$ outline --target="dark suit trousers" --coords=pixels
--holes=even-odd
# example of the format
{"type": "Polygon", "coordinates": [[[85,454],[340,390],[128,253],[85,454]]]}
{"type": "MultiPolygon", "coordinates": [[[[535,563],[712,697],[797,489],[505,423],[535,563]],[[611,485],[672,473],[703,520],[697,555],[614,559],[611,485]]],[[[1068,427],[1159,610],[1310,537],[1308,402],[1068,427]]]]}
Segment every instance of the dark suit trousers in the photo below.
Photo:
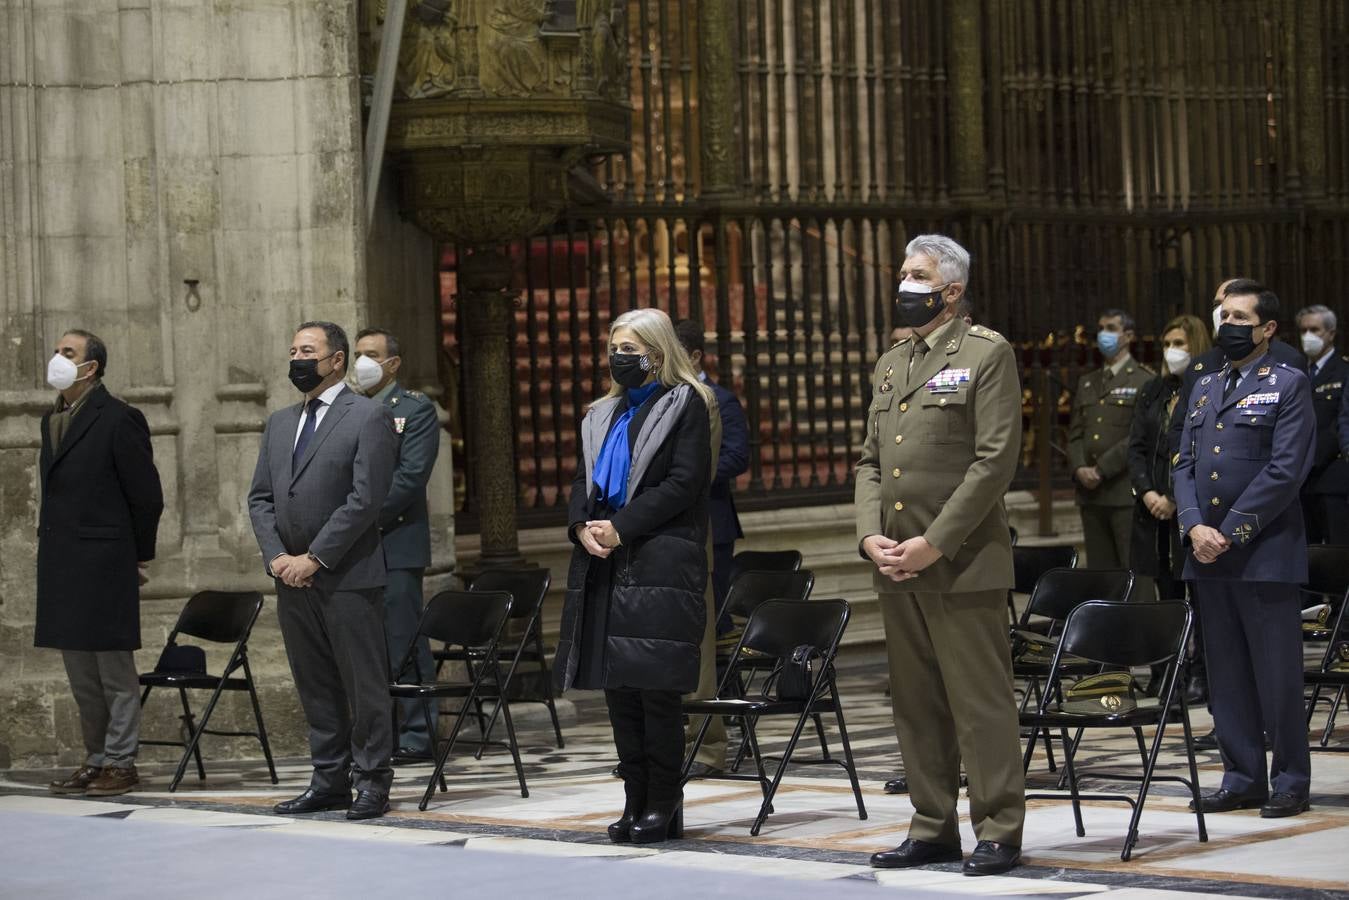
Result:
{"type": "MultiPolygon", "coordinates": [[[[423,610],[422,569],[388,569],[388,586],[384,592],[384,623],[391,679],[395,678],[418,628],[423,610]]],[[[406,699],[397,701],[397,723],[396,746],[420,753],[430,753],[433,749],[431,737],[434,731],[437,714],[435,702],[406,699]],[[431,728],[426,725],[429,711],[431,728]]],[[[428,641],[423,637],[419,641],[416,653],[416,671],[411,670],[400,679],[403,683],[434,682],[435,664],[428,641]]]]}
{"type": "Polygon", "coordinates": [[[684,737],[681,696],[674,691],[620,689],[604,691],[619,759],[619,773],[623,780],[627,796],[649,808],[656,806],[671,806],[679,800],[684,737]]]}
{"type": "Polygon", "coordinates": [[[1211,708],[1225,772],[1222,787],[1241,795],[1264,796],[1268,789],[1305,798],[1309,793],[1310,761],[1303,696],[1303,648],[1298,585],[1230,580],[1196,580],[1193,587],[1202,618],[1211,708]],[[1273,749],[1272,760],[1267,770],[1264,742],[1267,733],[1273,749]]]}
{"type": "Polygon", "coordinates": [[[311,787],[322,792],[341,792],[350,787],[387,793],[392,779],[391,759],[393,738],[388,687],[388,663],[384,632],[382,590],[323,592],[315,588],[294,590],[278,582],[278,617],[293,676],[308,726],[313,768],[311,787]]]}

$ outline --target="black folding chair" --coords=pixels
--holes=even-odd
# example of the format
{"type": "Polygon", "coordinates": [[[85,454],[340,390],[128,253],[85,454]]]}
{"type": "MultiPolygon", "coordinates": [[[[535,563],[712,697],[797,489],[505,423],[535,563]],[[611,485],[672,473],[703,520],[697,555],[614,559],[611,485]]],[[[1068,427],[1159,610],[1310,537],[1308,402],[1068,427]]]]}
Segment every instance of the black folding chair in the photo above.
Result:
{"type": "MultiPolygon", "coordinates": [[[[1208,841],[1200,797],[1188,707],[1182,690],[1176,690],[1192,625],[1192,612],[1182,600],[1144,603],[1092,600],[1078,605],[1069,615],[1057,648],[1050,680],[1035,712],[1020,715],[1022,725],[1031,728],[1031,738],[1023,763],[1028,771],[1037,735],[1041,730],[1058,729],[1065,749],[1064,759],[1077,836],[1086,836],[1081,815],[1081,800],[1111,800],[1129,802],[1133,812],[1120,859],[1127,862],[1138,839],[1138,823],[1152,781],[1174,781],[1187,786],[1193,799],[1200,842],[1208,841]],[[1068,674],[1059,663],[1070,655],[1095,662],[1101,669],[1138,667],[1165,664],[1164,686],[1158,698],[1139,698],[1134,709],[1103,701],[1098,712],[1064,711],[1062,702],[1051,699],[1063,696],[1062,679],[1068,674]],[[1067,735],[1069,729],[1131,728],[1142,743],[1141,728],[1156,726],[1151,748],[1144,756],[1143,774],[1075,770],[1074,764],[1075,747],[1067,735]],[[1168,718],[1168,711],[1178,701],[1190,778],[1155,774],[1155,770],[1168,718]],[[1097,777],[1141,782],[1137,797],[1124,794],[1082,794],[1079,789],[1079,773],[1097,777]]],[[[1028,793],[1025,799],[1064,799],[1063,794],[1028,793]]]]}
{"type": "MultiPolygon", "coordinates": [[[[1134,579],[1131,570],[1103,570],[1056,568],[1043,572],[1031,590],[1029,603],[1017,628],[1024,631],[1030,623],[1032,616],[1047,619],[1045,644],[1052,643],[1061,625],[1076,606],[1089,600],[1127,601],[1131,596],[1134,579]]],[[[1013,676],[1025,680],[1020,710],[1025,712],[1033,697],[1037,702],[1041,697],[1041,683],[1051,672],[1049,659],[1033,661],[1018,657],[1016,652],[1019,636],[1013,632],[1013,676]]],[[[1088,661],[1071,659],[1065,662],[1072,674],[1085,674],[1099,671],[1099,666],[1088,661]]],[[[1045,732],[1047,762],[1051,772],[1057,771],[1049,735],[1045,732]]]]}
{"type": "Polygon", "coordinates": [[[206,778],[200,747],[201,735],[255,737],[261,745],[273,785],[278,780],[247,655],[247,642],[264,602],[260,592],[201,591],[189,598],[170,634],[154,670],[138,677],[144,689],[139,703],[143,706],[155,687],[177,689],[183,711],[180,717],[184,739],[177,741],[141,739],[140,745],[184,747],[184,751],[168,789],[174,793],[185,774],[189,759],[194,758],[200,780],[206,778]],[[246,691],[250,699],[257,727],[255,732],[220,731],[208,729],[207,725],[221,695],[227,691],[246,691]],[[178,642],[181,635],[215,643],[235,645],[219,677],[206,672],[204,649],[178,642]],[[187,695],[187,690],[211,690],[212,694],[199,721],[195,720],[187,695]]]}
{"type": "Polygon", "coordinates": [[[1014,539],[1012,550],[1014,577],[1014,584],[1008,595],[1010,621],[1015,625],[1018,620],[1012,594],[1031,594],[1043,573],[1056,568],[1076,568],[1078,557],[1076,546],[1070,545],[1020,546],[1014,539]]]}
{"type": "Polygon", "coordinates": [[[752,571],[798,571],[802,564],[802,554],[795,550],[771,551],[757,551],[747,550],[734,554],[731,566],[730,579],[731,583],[742,573],[752,571]]]}
{"type": "MultiPolygon", "coordinates": [[[[850,607],[844,599],[796,600],[773,599],[765,601],[754,610],[719,687],[717,699],[684,701],[685,714],[705,717],[683,766],[683,780],[687,782],[691,768],[713,715],[740,717],[746,724],[747,737],[756,765],[756,775],[723,774],[712,778],[759,782],[764,797],[750,834],[757,836],[772,807],[773,798],[789,764],[829,764],[841,766],[848,774],[861,820],[867,818],[836,683],[834,662],[850,616],[850,607]],[[766,692],[752,697],[735,694],[739,669],[746,659],[767,657],[776,660],[778,669],[803,646],[820,650],[808,696],[801,700],[781,699],[766,692]],[[793,753],[808,720],[826,712],[834,711],[843,749],[844,761],[827,756],[818,759],[794,760],[793,753]],[[770,716],[795,716],[795,726],[771,780],[767,776],[756,733],[758,720],[770,716]]],[[[781,672],[775,671],[772,678],[764,682],[765,689],[774,685],[781,672]]]]}
{"type": "MultiPolygon", "coordinates": [[[[770,599],[788,599],[807,600],[813,588],[814,576],[810,570],[781,569],[774,571],[745,571],[740,573],[730,585],[722,614],[733,620],[747,620],[759,605],[770,599]]],[[[756,658],[751,653],[742,666],[735,685],[737,696],[742,696],[751,688],[755,676],[769,673],[777,662],[773,657],[756,658]]],[[[716,660],[718,671],[723,673],[731,662],[734,648],[726,649],[723,643],[718,649],[716,660]]],[[[743,737],[731,767],[731,771],[738,771],[749,750],[746,732],[743,737]]],[[[817,715],[816,724],[823,754],[828,757],[828,749],[822,725],[817,715]]]]}
{"type": "Polygon", "coordinates": [[[1349,746],[1329,746],[1336,719],[1349,682],[1349,632],[1345,628],[1345,611],[1349,604],[1349,547],[1326,545],[1310,545],[1308,549],[1309,577],[1304,587],[1304,593],[1329,604],[1333,614],[1323,622],[1307,622],[1303,624],[1304,641],[1326,643],[1319,666],[1304,670],[1304,682],[1312,689],[1307,701],[1307,720],[1309,729],[1318,702],[1326,702],[1331,707],[1320,740],[1311,746],[1314,751],[1349,752],[1349,746]],[[1321,693],[1334,690],[1333,700],[1321,693]]]}
{"type": "MultiPolygon", "coordinates": [[[[535,702],[545,705],[549,712],[558,749],[564,747],[552,686],[552,679],[542,640],[542,607],[551,583],[550,571],[544,567],[488,569],[474,578],[470,587],[471,591],[506,591],[512,595],[511,619],[517,632],[497,649],[501,656],[510,659],[505,675],[506,684],[512,683],[521,661],[536,663],[540,681],[537,696],[522,698],[517,694],[516,701],[535,702]]],[[[438,660],[459,659],[471,667],[480,659],[477,653],[461,650],[441,650],[435,653],[438,660]]],[[[480,760],[501,709],[497,705],[485,725],[479,717],[482,740],[475,757],[480,760]]],[[[480,701],[476,708],[481,713],[480,701]]]]}
{"type": "MultiPolygon", "coordinates": [[[[506,746],[511,753],[522,797],[529,796],[506,692],[508,684],[500,666],[499,647],[512,607],[512,595],[504,591],[459,591],[447,590],[434,595],[424,611],[416,635],[404,656],[396,678],[389,688],[391,697],[438,702],[443,698],[462,698],[449,738],[436,743],[435,766],[419,806],[424,812],[437,785],[442,792],[447,791],[443,770],[468,717],[477,714],[479,700],[495,700],[505,722],[508,741],[487,743],[506,746]],[[475,654],[476,665],[468,668],[467,683],[434,682],[417,684],[399,683],[399,679],[416,670],[416,650],[421,637],[475,654]]],[[[427,713],[427,729],[434,735],[427,713]]]]}

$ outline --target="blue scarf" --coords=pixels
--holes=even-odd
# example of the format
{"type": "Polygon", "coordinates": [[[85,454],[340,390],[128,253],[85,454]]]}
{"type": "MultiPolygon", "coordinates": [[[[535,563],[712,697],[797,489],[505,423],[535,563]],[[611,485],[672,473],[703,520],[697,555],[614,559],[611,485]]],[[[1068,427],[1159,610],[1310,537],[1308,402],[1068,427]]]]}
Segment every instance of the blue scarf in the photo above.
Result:
{"type": "Polygon", "coordinates": [[[661,387],[658,380],[644,386],[627,390],[629,406],[617,419],[610,429],[595,464],[594,481],[599,490],[599,497],[615,510],[621,509],[626,504],[629,471],[631,467],[631,452],[628,435],[628,427],[637,410],[661,387]]]}

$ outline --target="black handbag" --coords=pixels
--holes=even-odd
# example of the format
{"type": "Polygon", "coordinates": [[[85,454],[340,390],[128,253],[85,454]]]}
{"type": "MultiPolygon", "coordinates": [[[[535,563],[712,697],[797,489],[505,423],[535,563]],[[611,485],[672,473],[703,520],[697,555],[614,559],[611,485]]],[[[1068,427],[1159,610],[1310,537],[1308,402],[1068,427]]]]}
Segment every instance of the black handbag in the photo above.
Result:
{"type": "Polygon", "coordinates": [[[822,655],[818,648],[805,644],[795,647],[790,656],[782,658],[776,685],[777,700],[802,702],[811,699],[818,677],[822,655]]]}

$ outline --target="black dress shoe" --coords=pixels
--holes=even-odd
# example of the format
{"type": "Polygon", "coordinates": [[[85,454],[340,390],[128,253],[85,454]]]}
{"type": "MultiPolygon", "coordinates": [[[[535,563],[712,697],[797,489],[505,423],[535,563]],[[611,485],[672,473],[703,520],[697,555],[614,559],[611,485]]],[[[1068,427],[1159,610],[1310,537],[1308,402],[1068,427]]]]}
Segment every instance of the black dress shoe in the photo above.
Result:
{"type": "Polygon", "coordinates": [[[347,820],[361,820],[377,818],[386,814],[389,810],[390,806],[387,794],[371,790],[359,790],[346,815],[347,820]]]}
{"type": "Polygon", "coordinates": [[[908,786],[906,777],[900,777],[885,782],[883,789],[884,793],[889,795],[908,794],[908,786]]]}
{"type": "Polygon", "coordinates": [[[1260,814],[1262,818],[1277,818],[1295,816],[1309,809],[1309,798],[1285,792],[1275,792],[1261,809],[1260,814]]]}
{"type": "Polygon", "coordinates": [[[349,792],[322,793],[309,788],[296,798],[278,803],[274,807],[274,812],[283,815],[306,814],[325,811],[344,810],[352,806],[352,800],[349,792]]]}
{"type": "MultiPolygon", "coordinates": [[[[1204,813],[1217,813],[1261,807],[1266,803],[1266,797],[1241,795],[1226,789],[1220,789],[1212,793],[1201,797],[1201,808],[1204,813]]],[[[1195,805],[1192,800],[1189,806],[1190,810],[1195,812],[1195,805]]]]}
{"type": "Polygon", "coordinates": [[[428,751],[415,749],[410,747],[401,747],[392,755],[391,764],[397,766],[428,764],[434,761],[433,757],[428,751]]]}
{"type": "Polygon", "coordinates": [[[1194,738],[1192,742],[1195,751],[1217,751],[1219,748],[1216,733],[1211,731],[1207,734],[1194,738]]]}
{"type": "Polygon", "coordinates": [[[991,841],[979,841],[973,853],[965,862],[962,871],[965,876],[981,876],[1002,874],[1021,864],[1020,848],[991,841]]]}
{"type": "Polygon", "coordinates": [[[883,851],[873,854],[870,859],[870,866],[877,868],[886,868],[901,869],[939,863],[959,862],[962,858],[960,846],[949,846],[912,839],[907,839],[894,850],[883,851]]]}
{"type": "Polygon", "coordinates": [[[662,842],[668,839],[679,839],[683,837],[682,801],[672,808],[663,809],[659,808],[649,809],[630,826],[630,835],[633,843],[642,844],[662,842]]]}

